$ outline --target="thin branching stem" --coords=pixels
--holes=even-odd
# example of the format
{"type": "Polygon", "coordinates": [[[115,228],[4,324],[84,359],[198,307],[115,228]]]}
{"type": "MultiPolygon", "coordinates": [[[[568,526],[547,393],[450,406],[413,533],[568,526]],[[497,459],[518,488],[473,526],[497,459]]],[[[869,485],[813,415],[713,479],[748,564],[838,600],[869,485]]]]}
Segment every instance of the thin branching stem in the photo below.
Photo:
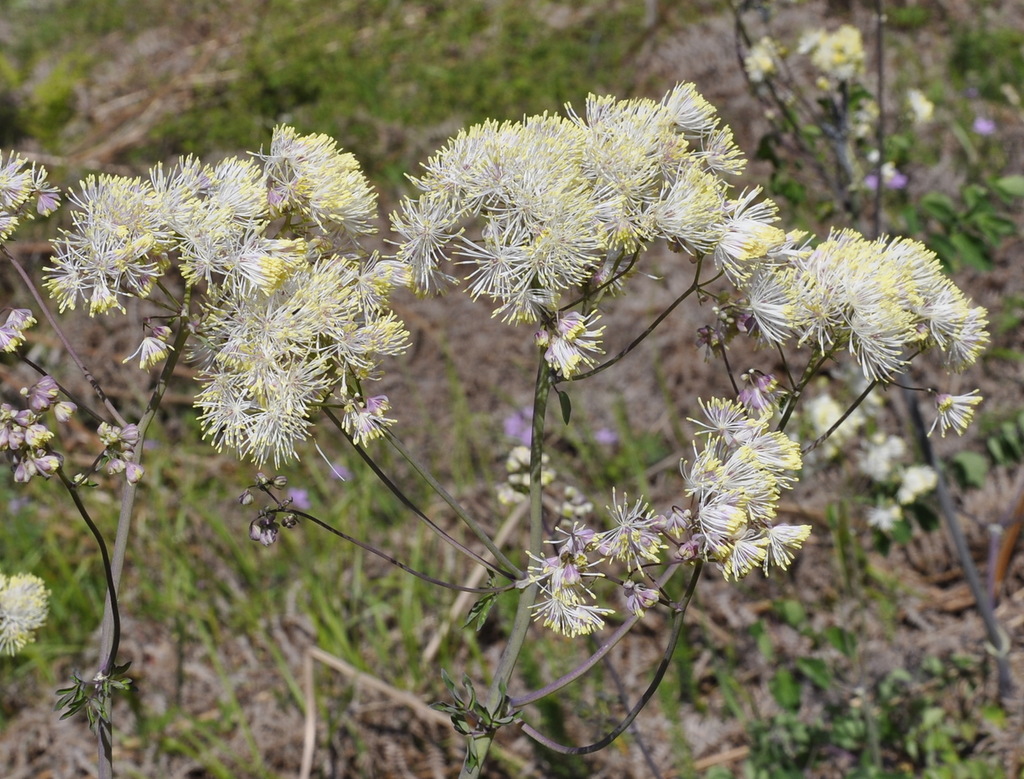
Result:
{"type": "MultiPolygon", "coordinates": [[[[632,615],[614,631],[588,659],[568,673],[537,690],[510,699],[509,703],[512,708],[518,709],[535,702],[567,686],[583,676],[596,666],[633,628],[643,617],[632,615]]],[[[685,612],[693,595],[702,565],[699,561],[682,602],[676,609],[685,612]]],[[[668,567],[659,579],[656,586],[661,590],[681,566],[679,563],[668,567]]]]}
{"type": "Polygon", "coordinates": [[[116,408],[106,395],[98,382],[86,366],[68,339],[36,287],[31,278],[15,257],[9,252],[5,246],[0,245],[0,251],[12,265],[28,289],[39,309],[45,317],[63,346],[82,374],[92,387],[108,412],[118,425],[123,427],[127,424],[116,408]]]}
{"type": "Polygon", "coordinates": [[[863,402],[880,382],[876,379],[871,381],[858,397],[854,401],[829,428],[827,431],[802,450],[802,454],[806,454],[815,449],[827,440],[863,402]]]}
{"type": "Polygon", "coordinates": [[[391,431],[385,430],[384,435],[389,444],[400,454],[455,513],[458,518],[469,528],[485,547],[506,570],[511,572],[510,578],[518,578],[522,576],[522,572],[495,544],[490,535],[476,520],[471,517],[463,506],[454,498],[412,454],[391,431]]]}
{"type": "MultiPolygon", "coordinates": [[[[458,541],[425,514],[380,467],[363,447],[357,444],[331,409],[323,408],[324,414],[350,443],[359,455],[379,479],[405,507],[411,511],[441,538],[464,555],[490,570],[509,579],[516,579],[521,575],[516,568],[512,573],[490,562],[458,541]]],[[[424,476],[432,486],[436,483],[438,491],[444,491],[428,472],[417,468],[417,472],[424,476]]],[[[401,452],[404,448],[399,444],[395,449],[401,452]]],[[[505,561],[503,556],[499,561],[504,565],[505,561]]]]}
{"type": "MultiPolygon", "coordinates": [[[[530,552],[535,558],[540,556],[544,540],[542,466],[544,447],[543,443],[546,411],[553,375],[541,351],[538,356],[538,365],[533,408],[530,471],[530,552]]],[[[511,628],[489,688],[486,707],[496,718],[504,715],[508,704],[507,688],[527,637],[532,619],[532,610],[539,591],[539,583],[531,582],[522,588],[511,628]]],[[[478,779],[494,736],[493,729],[468,736],[466,756],[459,779],[478,779]]]]}
{"type": "Polygon", "coordinates": [[[324,530],[382,559],[417,578],[434,585],[451,590],[485,595],[505,591],[516,585],[512,584],[501,587],[470,587],[454,584],[431,576],[407,565],[368,543],[359,540],[339,530],[328,523],[311,514],[289,507],[283,507],[267,512],[273,514],[288,514],[303,518],[315,524],[324,530]]]}
{"type": "MultiPolygon", "coordinates": [[[[699,280],[702,259],[698,259],[693,283],[674,301],[639,335],[627,346],[613,357],[589,371],[571,377],[570,381],[578,381],[595,375],[613,366],[643,342],[672,312],[679,305],[691,295],[703,286],[699,280]]],[[[705,283],[711,283],[722,274],[719,274],[705,283]]]]}
{"type": "MultiPolygon", "coordinates": [[[[658,667],[650,684],[638,701],[621,722],[611,731],[594,743],[580,747],[573,747],[561,744],[545,736],[527,723],[523,723],[522,728],[523,732],[548,748],[563,754],[583,755],[598,751],[608,746],[628,728],[654,695],[661,683],[672,659],[682,629],[685,612],[691,600],[702,569],[702,564],[698,562],[695,568],[682,603],[673,613],[670,637],[658,667]]],[[[670,577],[677,565],[665,572],[670,577]]]]}

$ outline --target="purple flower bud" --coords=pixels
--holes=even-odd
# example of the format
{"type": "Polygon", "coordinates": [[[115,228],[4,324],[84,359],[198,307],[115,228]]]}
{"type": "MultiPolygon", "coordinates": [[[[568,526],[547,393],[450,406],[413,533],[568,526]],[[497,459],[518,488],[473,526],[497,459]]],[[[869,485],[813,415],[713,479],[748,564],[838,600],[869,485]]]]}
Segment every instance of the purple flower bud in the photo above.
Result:
{"type": "Polygon", "coordinates": [[[36,412],[40,412],[49,408],[53,402],[60,394],[60,390],[55,380],[50,376],[45,376],[28,390],[28,404],[31,409],[36,412]]]}
{"type": "Polygon", "coordinates": [[[262,516],[254,520],[250,523],[249,536],[251,540],[257,541],[265,546],[269,546],[277,541],[279,530],[277,523],[272,517],[262,516]]]}
{"type": "Polygon", "coordinates": [[[126,477],[129,484],[137,484],[143,477],[145,472],[143,467],[136,463],[132,462],[128,462],[125,467],[126,477]]]}

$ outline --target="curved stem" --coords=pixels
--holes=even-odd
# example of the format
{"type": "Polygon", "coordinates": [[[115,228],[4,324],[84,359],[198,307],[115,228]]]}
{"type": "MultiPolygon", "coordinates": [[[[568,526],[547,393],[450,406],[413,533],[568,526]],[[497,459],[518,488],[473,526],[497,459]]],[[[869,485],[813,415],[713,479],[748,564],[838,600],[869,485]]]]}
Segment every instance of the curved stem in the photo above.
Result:
{"type": "Polygon", "coordinates": [[[68,477],[61,466],[55,470],[61,482],[69,494],[76,508],[94,537],[100,552],[108,594],[113,603],[112,616],[112,649],[106,658],[101,658],[101,669],[106,669],[113,666],[113,658],[116,654],[118,648],[120,633],[120,618],[117,606],[117,589],[109,554],[103,535],[91,517],[79,494],[77,485],[68,477]]]}
{"type": "MultiPolygon", "coordinates": [[[[358,454],[380,480],[404,506],[412,512],[441,538],[463,554],[490,570],[509,579],[516,579],[523,574],[509,564],[515,573],[511,573],[494,565],[455,539],[432,520],[409,499],[397,484],[384,472],[363,447],[357,444],[331,409],[324,407],[323,412],[352,445],[358,454]]],[[[447,494],[439,484],[427,473],[417,468],[417,472],[421,474],[431,485],[435,485],[439,493],[447,494]]],[[[464,514],[460,506],[449,496],[451,506],[464,514]]],[[[508,561],[503,555],[502,561],[508,561]]]]}
{"type": "MultiPolygon", "coordinates": [[[[585,661],[568,673],[535,691],[510,699],[510,707],[518,709],[535,702],[567,686],[586,674],[603,659],[615,645],[619,643],[643,617],[632,615],[617,628],[599,648],[585,661]]],[[[685,613],[695,588],[697,579],[702,568],[702,563],[698,562],[681,606],[676,609],[685,613]]],[[[682,564],[670,565],[659,579],[656,585],[659,589],[663,588],[682,564]]]]}
{"type": "Polygon", "coordinates": [[[286,507],[271,511],[270,514],[289,514],[304,518],[330,533],[384,560],[415,577],[431,584],[455,591],[479,594],[491,594],[508,590],[514,587],[514,583],[503,587],[470,587],[454,584],[431,576],[407,565],[377,548],[367,543],[350,536],[315,516],[299,510],[286,507]]]}
{"type": "Polygon", "coordinates": [[[29,276],[22,266],[9,252],[4,245],[0,245],[0,251],[12,265],[28,289],[38,307],[45,317],[65,349],[80,371],[92,387],[108,412],[118,425],[123,427],[127,424],[116,408],[103,391],[98,382],[85,365],[74,348],[69,341],[29,276]]]}
{"type": "Polygon", "coordinates": [[[611,731],[596,742],[582,747],[572,747],[560,744],[543,735],[527,723],[522,724],[523,732],[552,750],[565,754],[581,755],[598,751],[608,746],[629,727],[653,696],[660,685],[670,663],[682,629],[685,612],[693,595],[702,567],[701,563],[697,563],[682,604],[673,614],[670,638],[654,676],[644,693],[622,721],[611,731]]]}
{"type": "MultiPolygon", "coordinates": [[[[639,335],[626,347],[613,357],[589,371],[571,377],[568,381],[578,381],[595,375],[611,367],[627,355],[649,336],[674,309],[702,286],[699,279],[703,257],[697,261],[694,280],[688,288],[674,301],[639,335]]],[[[717,276],[706,283],[714,281],[717,276]]]]}
{"type": "MultiPolygon", "coordinates": [[[[538,365],[533,410],[530,471],[530,552],[538,558],[541,554],[543,543],[542,467],[545,414],[553,377],[541,351],[538,356],[538,365]]],[[[525,643],[532,619],[532,611],[539,589],[539,584],[535,582],[524,587],[521,591],[514,620],[490,685],[486,706],[495,718],[503,715],[507,705],[507,688],[519,656],[525,643]]],[[[478,779],[495,734],[494,730],[489,729],[483,732],[470,735],[467,740],[467,753],[459,779],[478,779]]]]}

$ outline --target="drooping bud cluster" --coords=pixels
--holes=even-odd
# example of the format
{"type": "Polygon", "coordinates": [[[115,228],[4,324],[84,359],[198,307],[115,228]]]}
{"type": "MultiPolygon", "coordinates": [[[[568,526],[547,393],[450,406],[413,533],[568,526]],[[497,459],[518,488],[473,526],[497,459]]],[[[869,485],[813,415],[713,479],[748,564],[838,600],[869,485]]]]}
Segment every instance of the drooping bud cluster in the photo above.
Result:
{"type": "Polygon", "coordinates": [[[44,415],[52,410],[55,419],[60,423],[66,423],[76,408],[73,403],[58,400],[60,390],[52,377],[46,376],[31,387],[22,389],[21,394],[25,399],[26,408],[18,409],[7,403],[0,404],[0,451],[6,452],[16,483],[27,483],[34,475],[49,479],[63,462],[63,458],[52,450],[51,442],[55,434],[43,423],[44,415]]]}
{"type": "Polygon", "coordinates": [[[107,473],[113,475],[125,472],[128,483],[134,484],[141,480],[144,474],[144,469],[138,464],[135,450],[140,438],[138,427],[134,423],[119,427],[104,422],[99,425],[97,433],[105,448],[103,454],[107,473]]]}

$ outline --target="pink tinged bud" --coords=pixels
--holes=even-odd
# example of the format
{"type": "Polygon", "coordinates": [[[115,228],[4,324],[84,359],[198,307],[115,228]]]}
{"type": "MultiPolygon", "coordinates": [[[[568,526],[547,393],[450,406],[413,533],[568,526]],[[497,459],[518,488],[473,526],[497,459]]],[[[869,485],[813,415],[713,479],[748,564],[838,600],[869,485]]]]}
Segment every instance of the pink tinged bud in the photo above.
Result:
{"type": "Polygon", "coordinates": [[[26,458],[20,461],[16,467],[14,473],[14,481],[17,483],[28,483],[33,476],[38,472],[35,463],[30,459],[26,458]]]}
{"type": "Polygon", "coordinates": [[[115,475],[124,472],[127,464],[124,460],[117,458],[111,458],[106,465],[106,470],[109,475],[115,475]]]}
{"type": "Polygon", "coordinates": [[[151,332],[152,336],[163,341],[167,340],[171,336],[173,332],[171,328],[165,325],[159,325],[152,327],[151,332]]]}
{"type": "Polygon", "coordinates": [[[55,380],[50,376],[45,376],[28,390],[28,404],[31,410],[38,412],[48,409],[60,394],[60,390],[55,380]]]}
{"type": "Polygon", "coordinates": [[[25,437],[24,434],[24,428],[17,426],[5,428],[6,434],[6,440],[2,442],[5,447],[11,450],[19,450],[24,444],[25,437]]]}
{"type": "Polygon", "coordinates": [[[58,422],[65,423],[70,419],[72,415],[77,409],[76,403],[68,402],[59,402],[54,407],[54,414],[58,422]]]}
{"type": "Polygon", "coordinates": [[[36,207],[39,214],[45,216],[55,211],[59,204],[59,197],[57,193],[46,191],[39,194],[36,207]]]}
{"type": "Polygon", "coordinates": [[[133,424],[129,424],[120,430],[119,439],[126,444],[132,447],[138,442],[140,436],[137,425],[133,424]]]}
{"type": "Polygon", "coordinates": [[[54,434],[41,424],[34,424],[25,428],[24,437],[25,443],[30,447],[34,449],[39,448],[52,438],[54,434]]]}
{"type": "Polygon", "coordinates": [[[49,478],[62,464],[62,460],[61,456],[54,453],[49,453],[33,458],[33,463],[38,472],[45,478],[49,478]]]}
{"type": "Polygon", "coordinates": [[[21,336],[5,325],[0,327],[0,353],[12,352],[21,343],[21,336]]]}
{"type": "Polygon", "coordinates": [[[145,473],[144,468],[138,464],[133,462],[128,462],[125,467],[126,478],[129,484],[137,484],[143,477],[145,473]]]}
{"type": "Polygon", "coordinates": [[[250,522],[249,535],[251,540],[259,542],[265,546],[269,546],[277,541],[279,530],[277,523],[271,517],[260,517],[250,522]]]}
{"type": "Polygon", "coordinates": [[[366,399],[365,407],[367,412],[376,416],[383,415],[390,407],[389,398],[385,395],[378,395],[366,399]]]}
{"type": "Polygon", "coordinates": [[[30,309],[13,309],[9,314],[5,326],[15,331],[20,331],[32,325],[36,321],[30,309]]]}

